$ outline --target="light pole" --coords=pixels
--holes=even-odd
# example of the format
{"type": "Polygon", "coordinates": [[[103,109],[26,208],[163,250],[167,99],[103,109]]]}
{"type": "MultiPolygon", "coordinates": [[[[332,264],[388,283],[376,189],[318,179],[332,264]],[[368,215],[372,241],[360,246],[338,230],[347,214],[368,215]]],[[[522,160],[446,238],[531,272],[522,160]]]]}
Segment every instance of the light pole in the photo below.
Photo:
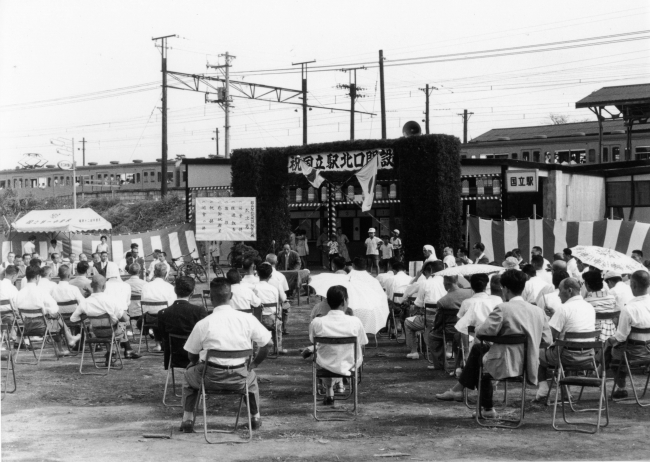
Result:
{"type": "Polygon", "coordinates": [[[58,147],[57,152],[59,154],[72,157],[72,167],[71,169],[73,174],[72,176],[73,198],[73,208],[76,209],[77,208],[76,185],[76,168],[75,159],[74,138],[68,139],[59,137],[51,141],[51,145],[52,144],[58,147]]]}

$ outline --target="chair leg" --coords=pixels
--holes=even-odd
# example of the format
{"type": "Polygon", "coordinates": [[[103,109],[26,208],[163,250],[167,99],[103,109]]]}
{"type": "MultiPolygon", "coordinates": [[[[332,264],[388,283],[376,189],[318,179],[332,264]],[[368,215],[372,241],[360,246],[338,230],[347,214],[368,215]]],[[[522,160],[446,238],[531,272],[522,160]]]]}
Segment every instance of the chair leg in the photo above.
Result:
{"type": "Polygon", "coordinates": [[[167,404],[166,401],[168,386],[170,375],[172,379],[172,389],[174,396],[178,396],[175,391],[175,379],[173,370],[174,368],[170,364],[167,372],[162,401],[164,406],[169,407],[182,407],[182,405],[175,405],[167,404]]]}
{"type": "MultiPolygon", "coordinates": [[[[630,382],[633,394],[633,397],[629,397],[620,399],[613,399],[613,393],[616,386],[614,383],[612,394],[612,400],[615,402],[623,402],[630,401],[634,400],[638,406],[642,407],[642,408],[650,406],[650,401],[642,401],[646,394],[650,380],[650,369],[648,372],[646,383],[644,389],[643,394],[639,397],[632,373],[632,371],[626,354],[624,354],[624,359],[627,372],[627,376],[630,382]]],[[[623,365],[619,363],[619,368],[623,365]]],[[[617,374],[615,377],[619,374],[617,370],[617,374]]]]}
{"type": "Polygon", "coordinates": [[[207,404],[204,381],[202,381],[199,399],[200,401],[202,397],[204,437],[208,444],[235,444],[248,443],[252,441],[252,425],[250,413],[250,407],[248,382],[245,383],[245,394],[240,397],[239,405],[234,428],[231,430],[220,430],[216,429],[208,430],[207,421],[207,404]],[[208,433],[228,433],[232,434],[236,432],[238,427],[238,424],[244,399],[246,400],[248,419],[248,424],[249,436],[247,440],[242,441],[234,440],[212,441],[208,438],[208,433]]]}

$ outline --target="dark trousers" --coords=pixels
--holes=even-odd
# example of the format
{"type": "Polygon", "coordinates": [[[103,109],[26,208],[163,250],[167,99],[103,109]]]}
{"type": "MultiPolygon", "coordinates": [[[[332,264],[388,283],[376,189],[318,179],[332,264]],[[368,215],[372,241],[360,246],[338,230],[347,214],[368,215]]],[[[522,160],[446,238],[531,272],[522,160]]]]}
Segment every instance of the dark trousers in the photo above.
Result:
{"type": "MultiPolygon", "coordinates": [[[[446,364],[444,339],[442,330],[437,330],[429,332],[429,349],[432,355],[433,364],[436,369],[444,369],[446,364]]],[[[447,326],[445,334],[448,341],[452,340],[452,351],[455,356],[457,365],[460,365],[460,335],[454,327],[455,326],[447,326]]]]}
{"type": "MultiPolygon", "coordinates": [[[[478,387],[480,370],[480,367],[483,357],[489,349],[488,345],[475,344],[470,351],[464,368],[459,378],[459,383],[466,388],[474,390],[478,387]]],[[[489,375],[485,375],[482,379],[480,393],[481,397],[480,405],[487,410],[493,408],[493,394],[492,379],[489,375]]]]}

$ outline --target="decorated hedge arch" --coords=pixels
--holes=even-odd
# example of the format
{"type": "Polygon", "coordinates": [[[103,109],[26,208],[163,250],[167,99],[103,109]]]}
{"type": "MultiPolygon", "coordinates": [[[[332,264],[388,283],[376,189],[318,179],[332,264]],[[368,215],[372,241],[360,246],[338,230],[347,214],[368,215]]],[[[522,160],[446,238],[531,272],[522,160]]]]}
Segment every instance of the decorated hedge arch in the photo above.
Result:
{"type": "MultiPolygon", "coordinates": [[[[232,157],[232,185],[234,196],[245,197],[250,196],[257,197],[258,241],[250,244],[263,254],[270,250],[273,241],[279,244],[287,240],[290,232],[290,217],[287,194],[289,185],[297,185],[306,189],[309,184],[302,174],[288,174],[288,160],[289,156],[334,152],[359,151],[387,148],[393,149],[395,167],[391,170],[379,169],[378,179],[398,180],[400,192],[402,223],[401,235],[405,244],[406,260],[422,260],[421,248],[427,244],[434,245],[440,259],[445,246],[457,248],[461,242],[460,140],[450,135],[424,135],[390,140],[367,140],[345,141],[280,148],[258,148],[234,150],[232,157]]],[[[354,172],[324,172],[323,176],[328,180],[337,183],[350,178],[354,172]]]]}

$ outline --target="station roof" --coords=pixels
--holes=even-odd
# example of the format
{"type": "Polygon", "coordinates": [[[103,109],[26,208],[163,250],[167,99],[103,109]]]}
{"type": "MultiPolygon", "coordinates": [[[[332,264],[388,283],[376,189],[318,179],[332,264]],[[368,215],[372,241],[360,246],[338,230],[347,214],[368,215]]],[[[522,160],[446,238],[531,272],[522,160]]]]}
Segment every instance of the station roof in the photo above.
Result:
{"type": "MultiPolygon", "coordinates": [[[[555,138],[581,136],[598,135],[599,131],[598,123],[595,121],[591,122],[581,122],[553,125],[553,124],[537,126],[506,128],[493,129],[473,139],[468,143],[493,142],[515,140],[526,140],[540,138],[555,138]]],[[[609,134],[619,131],[625,131],[624,120],[607,120],[603,122],[603,134],[609,134]]]]}
{"type": "Polygon", "coordinates": [[[592,93],[576,103],[576,108],[602,107],[609,106],[626,106],[644,104],[650,104],[650,84],[640,84],[636,85],[632,85],[604,87],[592,93]]]}

